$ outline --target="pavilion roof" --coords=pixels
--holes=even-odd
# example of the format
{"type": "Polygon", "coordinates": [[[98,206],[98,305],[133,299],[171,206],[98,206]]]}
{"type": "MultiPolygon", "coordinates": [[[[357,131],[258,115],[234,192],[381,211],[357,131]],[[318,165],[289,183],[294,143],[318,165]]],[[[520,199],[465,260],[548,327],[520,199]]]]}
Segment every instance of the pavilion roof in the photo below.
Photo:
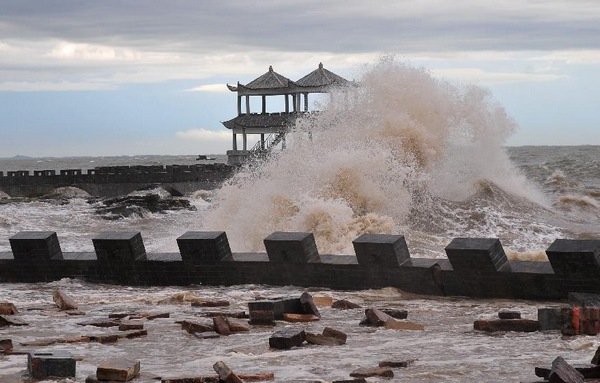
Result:
{"type": "Polygon", "coordinates": [[[245,85],[239,84],[246,88],[255,90],[262,89],[274,89],[287,88],[291,85],[296,85],[293,81],[284,76],[277,73],[273,70],[272,66],[269,66],[269,71],[252,81],[245,85]]]}
{"type": "Polygon", "coordinates": [[[322,63],[319,63],[319,67],[315,70],[295,82],[296,85],[303,87],[314,87],[341,86],[350,84],[351,82],[336,74],[324,68],[322,63]]]}
{"type": "Polygon", "coordinates": [[[282,113],[258,114],[252,113],[254,114],[243,114],[222,123],[227,129],[242,128],[265,128],[284,127],[293,122],[296,116],[292,113],[282,113]]]}

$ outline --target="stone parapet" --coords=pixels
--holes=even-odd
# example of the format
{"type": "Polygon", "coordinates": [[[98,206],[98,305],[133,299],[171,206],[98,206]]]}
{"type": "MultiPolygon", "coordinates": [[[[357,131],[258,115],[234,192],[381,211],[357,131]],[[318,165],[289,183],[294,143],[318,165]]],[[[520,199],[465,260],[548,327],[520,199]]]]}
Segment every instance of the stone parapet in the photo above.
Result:
{"type": "Polygon", "coordinates": [[[63,253],[55,232],[21,232],[10,238],[12,252],[0,252],[0,282],[33,282],[57,280],[63,278],[81,278],[94,282],[139,285],[235,285],[246,284],[289,285],[349,290],[394,287],[416,294],[524,299],[566,299],[570,293],[600,293],[600,271],[594,267],[597,258],[599,241],[556,240],[547,251],[551,262],[507,260],[500,241],[494,238],[461,238],[453,240],[446,248],[448,259],[431,259],[411,257],[403,236],[365,234],[354,241],[356,255],[341,255],[319,254],[312,233],[276,232],[264,239],[266,253],[231,253],[226,233],[191,231],[177,238],[180,253],[147,253],[140,232],[111,232],[98,234],[92,241],[95,252],[63,253]]]}

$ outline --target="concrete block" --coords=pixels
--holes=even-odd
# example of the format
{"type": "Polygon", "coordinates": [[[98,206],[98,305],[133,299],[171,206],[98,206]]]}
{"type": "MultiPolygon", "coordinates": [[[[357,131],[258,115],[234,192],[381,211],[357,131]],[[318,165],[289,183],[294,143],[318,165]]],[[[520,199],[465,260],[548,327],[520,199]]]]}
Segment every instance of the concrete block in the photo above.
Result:
{"type": "Polygon", "coordinates": [[[562,330],[563,326],[563,312],[562,314],[563,307],[557,306],[552,307],[548,307],[538,308],[538,313],[539,331],[562,330]]]}
{"type": "Polygon", "coordinates": [[[600,240],[580,240],[556,239],[546,251],[547,255],[555,274],[562,276],[572,276],[570,275],[592,277],[600,276],[600,240]]]}
{"type": "Polygon", "coordinates": [[[306,339],[304,330],[294,329],[286,329],[277,332],[272,335],[269,339],[269,347],[277,349],[289,349],[293,347],[301,345],[306,339]]]}
{"type": "Polygon", "coordinates": [[[495,238],[454,238],[451,242],[445,249],[446,253],[454,271],[463,272],[484,272],[493,273],[501,270],[506,271],[510,271],[510,266],[499,239],[495,238]]]}
{"type": "Polygon", "coordinates": [[[31,377],[35,379],[44,379],[48,377],[75,377],[76,373],[76,360],[69,352],[63,351],[41,352],[34,352],[36,351],[28,353],[28,372],[31,377]]]}
{"type": "Polygon", "coordinates": [[[320,259],[313,234],[302,232],[275,232],[264,239],[264,244],[270,261],[274,262],[297,263],[320,262],[320,259]]]}
{"type": "Polygon", "coordinates": [[[295,313],[300,314],[304,313],[303,309],[302,304],[299,298],[292,298],[290,299],[268,300],[252,301],[248,302],[248,306],[250,315],[252,318],[252,312],[257,311],[268,311],[273,313],[273,318],[279,320],[283,319],[283,313],[295,313]]]}
{"type": "Polygon", "coordinates": [[[363,234],[354,240],[353,244],[359,265],[376,266],[397,267],[410,260],[410,254],[404,236],[398,235],[374,234],[363,234]]]}
{"type": "Polygon", "coordinates": [[[232,254],[226,233],[222,231],[209,232],[189,231],[177,238],[177,243],[184,263],[202,263],[226,261],[233,261],[232,254]]]}
{"type": "Polygon", "coordinates": [[[40,231],[22,231],[11,237],[9,239],[14,259],[21,262],[32,262],[36,263],[43,262],[47,262],[51,260],[62,260],[63,256],[57,236],[56,232],[40,231]]]}
{"type": "Polygon", "coordinates": [[[142,261],[147,259],[145,247],[140,232],[104,232],[92,239],[98,262],[112,264],[132,263],[135,261],[142,261]]]}

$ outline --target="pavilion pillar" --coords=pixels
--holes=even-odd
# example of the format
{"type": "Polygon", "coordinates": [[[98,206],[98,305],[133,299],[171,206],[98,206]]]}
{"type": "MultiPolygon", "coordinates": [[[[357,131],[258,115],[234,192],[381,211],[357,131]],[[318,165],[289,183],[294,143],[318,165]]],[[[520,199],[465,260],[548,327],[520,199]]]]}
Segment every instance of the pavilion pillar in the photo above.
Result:
{"type": "Polygon", "coordinates": [[[264,133],[261,133],[260,137],[261,143],[261,150],[265,150],[265,138],[264,133]]]}
{"type": "Polygon", "coordinates": [[[289,96],[287,93],[285,96],[285,112],[288,113],[289,113],[289,96]]]}
{"type": "Polygon", "coordinates": [[[301,108],[300,109],[301,99],[301,93],[298,93],[296,98],[296,102],[295,111],[298,112],[299,112],[301,108]]]}
{"type": "Polygon", "coordinates": [[[308,107],[308,93],[304,93],[304,111],[307,112],[308,112],[309,108],[308,107]]]}
{"type": "Polygon", "coordinates": [[[235,133],[233,133],[233,150],[236,151],[237,151],[237,138],[235,133]]]}
{"type": "Polygon", "coordinates": [[[250,114],[250,100],[249,95],[246,95],[246,114],[250,114]]]}
{"type": "Polygon", "coordinates": [[[242,114],[242,96],[240,95],[238,95],[237,100],[237,106],[238,116],[242,114]]]}
{"type": "Polygon", "coordinates": [[[247,129],[243,128],[243,150],[246,151],[247,149],[247,137],[246,130],[247,129]]]}
{"type": "Polygon", "coordinates": [[[262,113],[265,114],[266,112],[266,95],[262,95],[262,113]]]}
{"type": "Polygon", "coordinates": [[[293,112],[297,112],[297,96],[296,94],[292,94],[293,111],[293,112]]]}

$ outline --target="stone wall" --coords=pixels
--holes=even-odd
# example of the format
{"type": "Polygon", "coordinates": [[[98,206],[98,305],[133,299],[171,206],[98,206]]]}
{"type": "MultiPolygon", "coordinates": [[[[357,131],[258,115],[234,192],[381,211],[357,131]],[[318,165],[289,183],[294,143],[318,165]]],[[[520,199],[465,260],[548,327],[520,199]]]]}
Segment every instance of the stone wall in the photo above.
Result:
{"type": "Polygon", "coordinates": [[[416,294],[524,299],[566,299],[569,292],[600,293],[600,240],[573,240],[557,239],[546,251],[550,262],[508,260],[498,238],[455,238],[445,249],[448,259],[428,259],[411,257],[403,235],[365,234],[353,241],[355,255],[319,255],[312,233],[276,232],[264,239],[266,253],[231,253],[226,232],[187,232],[177,239],[179,253],[147,254],[140,232],[110,232],[98,234],[92,241],[94,252],[62,253],[56,232],[21,232],[10,238],[11,252],[0,253],[0,282],[28,282],[51,281],[66,277],[79,278],[93,282],[142,285],[232,285],[247,284],[290,285],[348,290],[394,287],[416,294]]]}
{"type": "Polygon", "coordinates": [[[181,194],[189,193],[201,189],[207,190],[218,188],[221,183],[232,175],[236,168],[229,165],[217,163],[218,164],[178,165],[97,167],[93,169],[84,170],[78,169],[28,171],[16,171],[0,172],[0,190],[12,197],[35,197],[50,193],[56,188],[60,187],[71,186],[84,190],[92,195],[109,197],[127,194],[135,190],[148,187],[163,186],[181,194]]]}

